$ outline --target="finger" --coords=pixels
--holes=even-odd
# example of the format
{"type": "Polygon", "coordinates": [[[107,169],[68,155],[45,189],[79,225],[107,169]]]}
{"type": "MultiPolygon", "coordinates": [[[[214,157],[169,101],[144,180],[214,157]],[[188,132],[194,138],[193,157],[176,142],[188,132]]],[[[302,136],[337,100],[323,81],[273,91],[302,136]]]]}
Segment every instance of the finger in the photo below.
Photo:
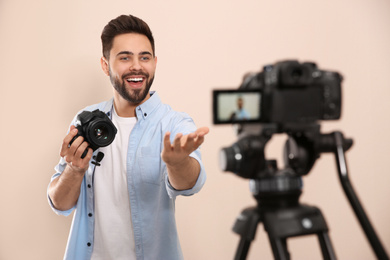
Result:
{"type": "Polygon", "coordinates": [[[191,152],[197,148],[194,148],[196,137],[197,139],[197,135],[194,133],[192,133],[188,135],[187,138],[186,142],[183,147],[188,151],[191,152]]]}
{"type": "Polygon", "coordinates": [[[70,163],[71,163],[71,166],[76,167],[78,170],[87,168],[88,164],[89,166],[89,161],[92,156],[93,151],[92,150],[87,142],[83,142],[77,149],[70,163]],[[81,158],[85,151],[87,151],[84,158],[81,158]]]}
{"type": "Polygon", "coordinates": [[[198,137],[195,141],[195,145],[197,146],[196,149],[204,142],[204,136],[198,136],[198,137]]]}
{"type": "Polygon", "coordinates": [[[93,150],[91,148],[87,148],[88,150],[87,154],[84,158],[83,160],[88,164],[89,164],[90,158],[91,160],[93,154],[93,150]]]}
{"type": "Polygon", "coordinates": [[[78,136],[73,142],[69,148],[66,154],[66,156],[70,158],[71,159],[76,156],[76,153],[81,144],[84,142],[84,138],[82,136],[78,136]]]}
{"type": "Polygon", "coordinates": [[[65,157],[67,155],[69,148],[69,144],[70,142],[77,133],[77,129],[74,129],[74,126],[72,130],[72,127],[71,130],[65,137],[62,141],[62,144],[60,150],[60,155],[61,157],[65,157]]]}
{"type": "Polygon", "coordinates": [[[181,140],[181,147],[185,147],[188,139],[191,138],[195,138],[196,136],[196,134],[194,133],[189,133],[191,134],[184,135],[182,136],[180,140],[181,140]]]}
{"type": "Polygon", "coordinates": [[[73,126],[71,126],[71,128],[68,134],[64,139],[68,144],[70,143],[73,138],[77,135],[78,131],[78,129],[73,126]]]}
{"type": "Polygon", "coordinates": [[[173,142],[173,149],[176,150],[180,150],[181,148],[181,139],[183,136],[183,134],[182,133],[178,133],[175,137],[174,141],[173,142]]]}
{"type": "Polygon", "coordinates": [[[202,136],[202,137],[209,133],[209,128],[207,127],[200,127],[202,128],[198,128],[195,132],[198,136],[202,136]]]}
{"type": "Polygon", "coordinates": [[[199,134],[198,135],[198,137],[195,141],[196,145],[199,147],[204,141],[204,136],[208,134],[209,132],[209,128],[207,127],[200,127],[202,128],[198,128],[195,133],[199,134]]]}
{"type": "Polygon", "coordinates": [[[195,132],[189,134],[186,136],[190,139],[194,139],[199,135],[195,132]]]}
{"type": "Polygon", "coordinates": [[[166,132],[164,138],[164,149],[166,149],[168,151],[172,150],[171,149],[170,134],[170,132],[166,132]]]}
{"type": "Polygon", "coordinates": [[[76,160],[82,159],[84,158],[81,158],[84,153],[86,149],[88,149],[89,144],[86,142],[82,142],[84,143],[81,143],[79,147],[77,149],[75,153],[75,156],[74,156],[76,160]]]}
{"type": "Polygon", "coordinates": [[[78,130],[72,125],[70,129],[70,131],[65,137],[63,140],[63,142],[60,151],[60,156],[62,157],[66,156],[67,150],[68,152],[69,144],[74,137],[75,136],[77,135],[78,130]]]}

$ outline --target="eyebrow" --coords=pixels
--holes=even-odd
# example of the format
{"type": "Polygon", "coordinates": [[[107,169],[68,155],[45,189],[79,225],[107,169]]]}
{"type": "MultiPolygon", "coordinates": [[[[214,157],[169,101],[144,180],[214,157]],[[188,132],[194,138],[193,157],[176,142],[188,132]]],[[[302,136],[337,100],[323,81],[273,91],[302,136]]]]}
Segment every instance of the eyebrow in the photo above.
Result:
{"type": "MultiPolygon", "coordinates": [[[[116,56],[123,55],[134,55],[134,53],[130,51],[123,51],[119,52],[116,56]]],[[[154,56],[148,51],[142,51],[144,52],[140,52],[139,55],[149,55],[154,56]]]]}

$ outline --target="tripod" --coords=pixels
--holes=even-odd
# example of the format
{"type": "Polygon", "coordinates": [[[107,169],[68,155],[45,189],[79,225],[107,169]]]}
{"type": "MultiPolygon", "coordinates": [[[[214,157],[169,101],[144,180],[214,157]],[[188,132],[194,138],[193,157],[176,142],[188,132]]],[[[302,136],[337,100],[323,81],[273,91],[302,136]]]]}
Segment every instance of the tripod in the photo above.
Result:
{"type": "MultiPolygon", "coordinates": [[[[241,236],[234,260],[242,260],[246,259],[249,249],[250,243],[254,240],[258,224],[262,222],[267,233],[275,260],[290,260],[290,255],[287,248],[287,238],[312,234],[317,235],[322,253],[324,259],[332,260],[336,258],[328,233],[328,228],[325,220],[320,210],[316,207],[306,205],[299,203],[299,197],[301,194],[302,181],[300,176],[294,176],[294,172],[290,169],[276,170],[276,164],[270,168],[272,173],[265,178],[259,178],[251,181],[251,189],[258,203],[257,207],[251,207],[244,209],[236,220],[232,230],[241,236]]],[[[335,155],[340,181],[344,191],[357,217],[374,252],[378,259],[389,259],[387,254],[372,226],[349,180],[347,166],[345,158],[345,151],[349,149],[352,144],[352,139],[344,139],[343,135],[339,132],[320,136],[327,143],[320,148],[320,152],[333,152],[335,155]]]]}
{"type": "Polygon", "coordinates": [[[324,259],[336,259],[328,234],[328,228],[324,218],[321,212],[318,208],[298,203],[299,192],[291,192],[282,194],[273,194],[266,198],[260,198],[258,206],[245,209],[237,219],[233,228],[234,232],[240,235],[241,239],[236,253],[235,260],[241,260],[246,259],[250,244],[254,239],[257,226],[262,221],[265,229],[267,231],[273,254],[275,259],[291,259],[287,249],[287,238],[292,237],[313,234],[317,235],[321,248],[322,254],[324,259]]]}

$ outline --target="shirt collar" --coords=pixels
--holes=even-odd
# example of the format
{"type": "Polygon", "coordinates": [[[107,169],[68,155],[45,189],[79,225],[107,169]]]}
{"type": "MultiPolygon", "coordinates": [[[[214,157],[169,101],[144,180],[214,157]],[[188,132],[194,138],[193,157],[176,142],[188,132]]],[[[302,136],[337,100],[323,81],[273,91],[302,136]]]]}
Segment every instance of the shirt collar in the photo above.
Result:
{"type": "Polygon", "coordinates": [[[147,119],[148,115],[149,117],[153,111],[161,104],[161,100],[156,91],[151,91],[150,94],[151,95],[149,99],[136,108],[136,114],[138,119],[143,118],[143,119],[147,119]]]}
{"type": "MultiPolygon", "coordinates": [[[[156,91],[151,91],[150,94],[151,95],[149,99],[136,108],[136,115],[138,119],[142,118],[145,119],[156,109],[160,103],[161,105],[161,100],[156,91]]],[[[113,109],[114,100],[113,98],[107,102],[104,106],[102,111],[108,115],[111,118],[112,113],[113,109]]]]}
{"type": "Polygon", "coordinates": [[[105,103],[103,108],[101,110],[105,113],[110,117],[111,117],[113,106],[114,100],[112,97],[110,100],[105,103]]]}

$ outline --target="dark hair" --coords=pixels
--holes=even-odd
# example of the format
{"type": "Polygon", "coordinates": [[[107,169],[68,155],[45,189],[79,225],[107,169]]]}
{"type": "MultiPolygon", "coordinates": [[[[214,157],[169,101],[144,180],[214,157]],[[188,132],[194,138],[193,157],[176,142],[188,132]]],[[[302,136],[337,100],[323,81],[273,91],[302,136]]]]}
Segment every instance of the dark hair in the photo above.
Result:
{"type": "Polygon", "coordinates": [[[155,55],[155,50],[154,39],[151,31],[148,25],[142,20],[134,16],[130,15],[121,15],[114,19],[109,22],[104,28],[101,35],[103,56],[107,59],[111,58],[110,57],[110,51],[112,47],[113,43],[114,37],[121,34],[130,33],[136,33],[144,35],[148,38],[151,44],[153,55],[155,55]]]}

